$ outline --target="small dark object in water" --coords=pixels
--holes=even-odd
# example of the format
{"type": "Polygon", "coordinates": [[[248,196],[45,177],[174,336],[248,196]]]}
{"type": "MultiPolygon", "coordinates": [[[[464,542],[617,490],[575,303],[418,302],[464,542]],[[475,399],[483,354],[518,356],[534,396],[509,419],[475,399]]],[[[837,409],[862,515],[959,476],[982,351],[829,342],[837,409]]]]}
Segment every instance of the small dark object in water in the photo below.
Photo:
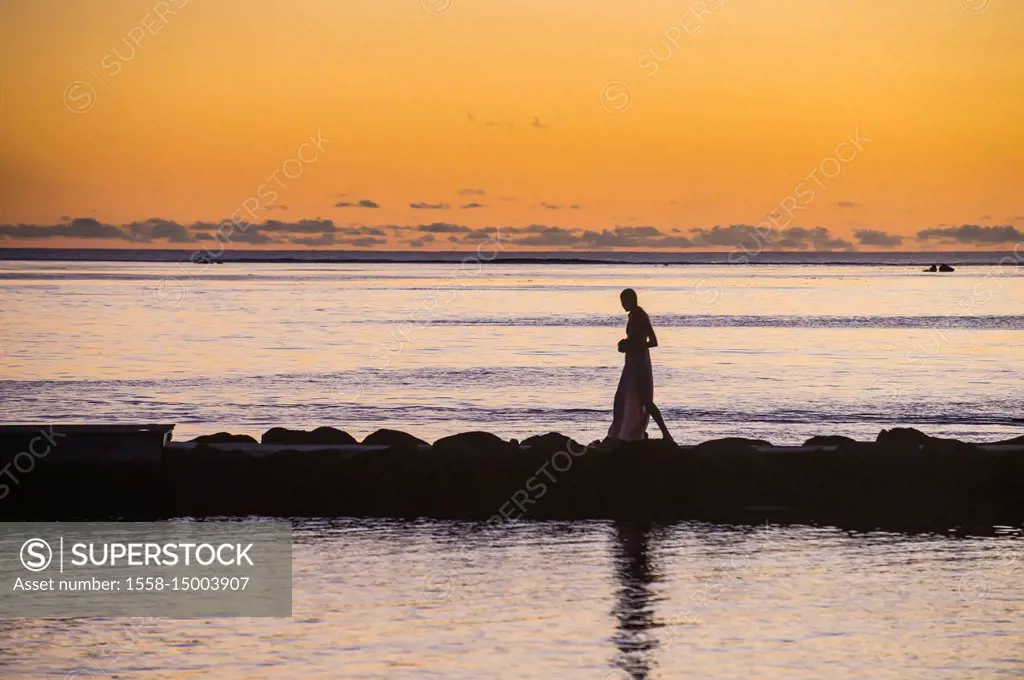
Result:
{"type": "Polygon", "coordinates": [[[921,271],[928,272],[935,272],[939,271],[938,266],[934,264],[930,266],[932,267],[923,270],[921,271]]]}
{"type": "Polygon", "coordinates": [[[952,272],[956,270],[951,266],[946,264],[945,264],[943,264],[939,266],[938,271],[943,272],[952,272]]]}

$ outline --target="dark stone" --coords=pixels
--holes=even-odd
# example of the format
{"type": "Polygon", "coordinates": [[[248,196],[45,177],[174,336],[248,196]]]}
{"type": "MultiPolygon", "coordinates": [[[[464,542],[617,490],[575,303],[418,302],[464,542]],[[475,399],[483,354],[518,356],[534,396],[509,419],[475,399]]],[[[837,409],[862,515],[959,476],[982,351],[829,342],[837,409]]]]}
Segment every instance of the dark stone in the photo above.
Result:
{"type": "Polygon", "coordinates": [[[217,444],[237,444],[241,443],[252,444],[258,444],[257,440],[249,435],[239,434],[238,435],[225,432],[220,432],[210,435],[202,435],[189,441],[194,443],[217,444]]]}
{"type": "Polygon", "coordinates": [[[938,268],[936,264],[932,264],[930,268],[922,270],[925,272],[937,272],[938,268]]]}
{"type": "Polygon", "coordinates": [[[803,446],[840,446],[846,444],[857,444],[856,440],[845,436],[835,435],[828,435],[824,436],[814,436],[804,442],[803,446]]]}
{"type": "Polygon", "coordinates": [[[290,445],[353,445],[358,443],[350,434],[335,428],[322,426],[310,432],[302,430],[290,430],[285,428],[275,427],[264,433],[261,439],[261,444],[290,445]]]}
{"type": "Polygon", "coordinates": [[[711,440],[698,444],[695,448],[699,451],[725,449],[750,448],[764,446],[772,446],[771,443],[765,440],[744,438],[740,437],[729,437],[720,439],[711,440]]]}
{"type": "Polygon", "coordinates": [[[880,444],[899,444],[924,445],[932,442],[937,439],[914,428],[894,428],[890,429],[882,429],[875,441],[880,444]]]}
{"type": "Polygon", "coordinates": [[[367,436],[362,443],[366,445],[381,445],[397,447],[409,447],[416,448],[423,445],[430,446],[427,442],[412,435],[401,431],[386,429],[380,429],[367,436]]]}
{"type": "Polygon", "coordinates": [[[890,450],[895,451],[916,450],[926,455],[944,454],[954,452],[966,453],[979,452],[977,445],[950,438],[944,438],[931,436],[913,428],[893,428],[888,430],[884,429],[880,432],[876,440],[880,454],[890,450]]]}
{"type": "Polygon", "coordinates": [[[1024,435],[1001,441],[995,442],[995,444],[1002,445],[1017,445],[1024,446],[1024,435]]]}
{"type": "Polygon", "coordinates": [[[481,431],[473,431],[444,437],[434,442],[433,449],[435,453],[464,453],[474,455],[485,455],[498,452],[518,452],[519,448],[493,434],[481,431]]]}
{"type": "Polygon", "coordinates": [[[938,271],[941,272],[952,272],[956,270],[951,266],[947,264],[943,264],[939,266],[938,271]]]}
{"type": "Polygon", "coordinates": [[[554,453],[558,451],[575,452],[581,452],[585,447],[574,440],[564,435],[554,432],[550,432],[543,435],[537,435],[526,438],[521,442],[521,446],[528,447],[532,450],[554,453]]]}

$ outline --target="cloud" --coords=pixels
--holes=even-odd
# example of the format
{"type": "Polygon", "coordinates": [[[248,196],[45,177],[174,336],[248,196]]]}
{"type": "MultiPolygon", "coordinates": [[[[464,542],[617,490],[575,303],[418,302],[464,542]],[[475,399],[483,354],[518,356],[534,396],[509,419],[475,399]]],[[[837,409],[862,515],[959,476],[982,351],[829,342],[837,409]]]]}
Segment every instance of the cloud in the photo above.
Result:
{"type": "Polygon", "coordinates": [[[0,225],[0,236],[8,238],[29,239],[44,239],[57,237],[91,239],[116,239],[129,241],[133,238],[129,232],[112,225],[104,224],[93,218],[73,218],[69,223],[49,226],[31,225],[0,225]]]}
{"type": "Polygon", "coordinates": [[[264,233],[257,227],[251,227],[245,231],[236,231],[230,236],[230,240],[226,239],[224,240],[229,243],[246,243],[252,245],[264,245],[276,242],[268,235],[264,233]]]}
{"type": "Polygon", "coordinates": [[[829,230],[823,227],[808,228],[802,227],[793,227],[781,230],[765,227],[739,224],[723,227],[716,225],[710,229],[702,228],[689,229],[697,246],[725,246],[741,248],[745,250],[758,252],[766,250],[781,249],[830,251],[839,249],[852,250],[853,244],[830,234],[829,230]]]}
{"type": "Polygon", "coordinates": [[[861,245],[887,247],[894,247],[903,244],[903,237],[897,234],[890,234],[884,231],[869,229],[862,229],[854,232],[854,236],[861,245]]]}
{"type": "Polygon", "coordinates": [[[782,248],[803,250],[811,248],[821,251],[828,251],[840,249],[847,250],[853,250],[853,244],[840,238],[831,236],[829,230],[823,227],[817,227],[810,229],[803,227],[792,227],[778,232],[780,237],[776,244],[782,248]]]}
{"type": "Polygon", "coordinates": [[[1024,233],[1011,225],[997,226],[962,225],[955,227],[926,229],[918,232],[917,239],[924,241],[934,239],[949,242],[968,244],[989,244],[1010,243],[1024,240],[1024,233]]]}
{"type": "Polygon", "coordinates": [[[290,208],[286,205],[276,205],[273,204],[265,206],[265,210],[283,210],[287,211],[290,208]]]}
{"type": "Polygon", "coordinates": [[[344,208],[348,208],[352,207],[359,208],[378,208],[381,206],[377,202],[367,199],[363,199],[356,202],[346,201],[340,201],[335,204],[335,207],[344,208]]]}
{"type": "Polygon", "coordinates": [[[665,236],[657,228],[650,226],[617,226],[611,230],[603,230],[599,232],[590,230],[584,231],[581,238],[582,246],[602,248],[629,247],[636,248],[640,247],[651,248],[687,248],[692,247],[693,243],[689,238],[682,236],[665,236]]]}
{"type": "Polygon", "coordinates": [[[316,247],[334,245],[334,233],[324,233],[314,237],[301,237],[292,239],[290,243],[297,245],[302,245],[316,247]]]}
{"type": "Polygon", "coordinates": [[[858,208],[862,207],[862,204],[856,202],[850,201],[839,201],[834,205],[839,208],[849,209],[858,208]]]}
{"type": "Polygon", "coordinates": [[[418,231],[428,233],[470,233],[474,230],[466,226],[444,223],[433,223],[428,225],[420,225],[414,228],[418,231]]]}
{"type": "Polygon", "coordinates": [[[431,234],[425,234],[409,242],[410,247],[420,248],[427,244],[435,241],[435,237],[431,234]]]}
{"type": "Polygon", "coordinates": [[[387,240],[371,237],[360,238],[341,241],[339,242],[346,245],[352,245],[358,247],[371,247],[385,244],[387,240]]]}
{"type": "Polygon", "coordinates": [[[409,204],[409,207],[413,209],[442,210],[448,210],[450,207],[448,203],[438,203],[434,204],[422,202],[414,202],[409,204]]]}
{"type": "Polygon", "coordinates": [[[196,241],[193,233],[185,227],[173,221],[156,218],[152,218],[143,222],[134,222],[128,225],[128,230],[134,240],[146,242],[157,240],[165,240],[172,243],[184,243],[196,241]]]}
{"type": "MultiPolygon", "coordinates": [[[[0,225],[0,239],[40,240],[49,238],[114,239],[127,243],[211,243],[269,246],[342,247],[369,248],[397,243],[417,248],[432,244],[473,244],[492,240],[500,233],[502,241],[510,246],[575,249],[641,249],[744,248],[746,252],[768,250],[853,250],[853,244],[832,234],[825,227],[793,227],[781,230],[743,224],[702,228],[662,230],[654,226],[620,224],[608,229],[590,229],[544,225],[475,227],[444,222],[414,225],[389,224],[374,226],[363,224],[336,225],[331,219],[322,218],[287,221],[269,219],[262,223],[198,222],[183,225],[171,220],[156,218],[119,225],[104,224],[93,218],[76,218],[58,225],[0,225]]],[[[1014,227],[984,227],[964,225],[959,227],[929,229],[919,233],[920,239],[943,239],[969,243],[1000,243],[1023,240],[1024,234],[1014,227]]],[[[868,246],[893,247],[903,244],[903,237],[872,229],[859,229],[853,233],[857,243],[868,246]]]]}
{"type": "Polygon", "coordinates": [[[571,209],[578,210],[582,208],[582,206],[578,204],[571,204],[567,206],[561,204],[545,202],[541,202],[540,207],[549,210],[554,210],[571,209]]]}
{"type": "MultiPolygon", "coordinates": [[[[669,236],[652,226],[617,226],[613,229],[597,230],[587,230],[534,224],[524,227],[501,227],[500,232],[503,242],[515,246],[542,247],[566,247],[576,249],[635,248],[661,249],[666,248],[691,248],[693,244],[689,238],[682,236],[669,236]]],[[[465,236],[465,240],[473,240],[492,239],[499,230],[493,226],[484,229],[474,230],[465,236]]]]}
{"type": "Polygon", "coordinates": [[[310,233],[333,232],[337,230],[331,219],[306,219],[296,222],[283,222],[275,220],[268,220],[259,227],[262,231],[268,232],[289,233],[310,233]]]}
{"type": "Polygon", "coordinates": [[[710,229],[702,228],[694,228],[689,231],[696,235],[696,240],[700,245],[715,246],[731,246],[746,245],[753,241],[759,241],[764,239],[760,232],[770,232],[770,229],[761,230],[749,225],[740,224],[723,227],[716,225],[710,229]]]}
{"type": "Polygon", "coordinates": [[[487,193],[483,189],[473,188],[466,188],[458,190],[457,194],[464,196],[483,196],[487,193]]]}
{"type": "Polygon", "coordinates": [[[277,245],[294,244],[312,246],[333,245],[337,244],[364,247],[386,244],[387,233],[383,228],[363,225],[337,226],[329,219],[305,219],[293,222],[268,220],[261,224],[233,223],[227,220],[219,223],[199,222],[183,225],[171,220],[152,218],[123,225],[104,224],[93,218],[76,218],[65,224],[48,226],[32,225],[0,225],[0,238],[13,239],[46,239],[58,237],[84,239],[115,239],[132,243],[205,243],[215,241],[222,244],[277,245]]]}
{"type": "Polygon", "coordinates": [[[201,241],[215,241],[221,244],[228,245],[235,244],[264,245],[277,242],[265,233],[262,233],[257,225],[247,225],[245,230],[239,229],[234,229],[229,232],[229,236],[224,236],[220,234],[196,233],[195,239],[201,241]]]}
{"type": "Polygon", "coordinates": [[[522,230],[530,234],[515,241],[516,245],[547,247],[570,246],[576,246],[580,243],[581,235],[578,230],[540,225],[531,225],[522,230]]]}
{"type": "Polygon", "coordinates": [[[992,218],[992,216],[988,214],[983,214],[985,215],[981,215],[978,219],[984,221],[990,221],[992,218]]]}
{"type": "Polygon", "coordinates": [[[485,205],[477,202],[471,202],[466,204],[460,205],[461,209],[471,209],[482,208],[486,207],[485,205]]]}
{"type": "Polygon", "coordinates": [[[464,236],[464,239],[468,241],[486,241],[493,240],[495,235],[499,233],[499,229],[495,227],[486,227],[484,228],[472,230],[464,236]]]}
{"type": "Polygon", "coordinates": [[[368,236],[386,236],[386,232],[381,228],[365,226],[359,226],[355,227],[341,227],[337,228],[337,232],[349,235],[368,236]]]}

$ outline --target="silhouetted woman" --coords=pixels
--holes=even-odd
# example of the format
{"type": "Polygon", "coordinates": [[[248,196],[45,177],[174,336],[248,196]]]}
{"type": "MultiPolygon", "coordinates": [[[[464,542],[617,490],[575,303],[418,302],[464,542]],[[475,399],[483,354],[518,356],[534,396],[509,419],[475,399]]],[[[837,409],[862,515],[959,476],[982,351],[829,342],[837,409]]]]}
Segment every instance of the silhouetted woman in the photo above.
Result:
{"type": "Polygon", "coordinates": [[[613,421],[607,438],[624,441],[645,439],[649,417],[653,417],[666,441],[672,441],[659,409],[653,402],[653,375],[649,349],[659,345],[647,313],[639,306],[636,292],[632,289],[624,289],[620,295],[622,307],[630,314],[626,327],[626,337],[618,342],[618,351],[625,354],[624,366],[614,399],[613,421]]]}

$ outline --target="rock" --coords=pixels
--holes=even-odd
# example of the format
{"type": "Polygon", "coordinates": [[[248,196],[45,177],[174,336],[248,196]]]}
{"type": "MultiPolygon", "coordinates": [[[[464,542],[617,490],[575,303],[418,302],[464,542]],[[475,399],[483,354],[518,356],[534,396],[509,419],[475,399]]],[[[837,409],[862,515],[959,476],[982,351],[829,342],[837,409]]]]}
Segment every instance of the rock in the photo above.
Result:
{"type": "Polygon", "coordinates": [[[493,434],[481,431],[473,431],[471,432],[461,433],[442,438],[433,443],[433,449],[435,453],[461,453],[484,456],[495,453],[508,452],[519,452],[519,447],[515,446],[493,434]]]}
{"type": "Polygon", "coordinates": [[[939,266],[938,271],[941,272],[952,272],[956,270],[951,266],[946,264],[945,264],[943,264],[939,266]]]}
{"type": "Polygon", "coordinates": [[[932,267],[923,270],[921,271],[928,272],[937,272],[938,268],[936,264],[934,264],[930,266],[932,267]]]}
{"type": "Polygon", "coordinates": [[[574,440],[564,435],[554,432],[550,432],[543,435],[537,435],[529,437],[523,440],[521,444],[525,447],[529,447],[531,450],[555,453],[559,451],[574,452],[581,452],[585,447],[574,440]]]}
{"type": "Polygon", "coordinates": [[[802,446],[838,446],[848,444],[857,444],[856,440],[845,436],[835,435],[828,435],[824,436],[814,436],[804,442],[802,446]]]}
{"type": "Polygon", "coordinates": [[[367,436],[362,443],[366,445],[381,445],[397,447],[410,447],[415,448],[423,445],[430,446],[427,442],[412,435],[401,431],[386,429],[380,429],[367,436]]]}
{"type": "Polygon", "coordinates": [[[890,429],[882,429],[875,441],[880,444],[918,444],[922,445],[932,442],[935,438],[920,431],[914,428],[894,428],[890,429]]]}
{"type": "Polygon", "coordinates": [[[711,440],[699,444],[694,448],[699,451],[720,449],[723,450],[734,450],[740,448],[750,448],[762,446],[772,446],[772,444],[766,440],[742,438],[743,437],[728,437],[726,438],[711,440]]]}
{"type": "Polygon", "coordinates": [[[242,434],[238,435],[225,432],[219,432],[211,435],[202,435],[191,440],[192,443],[216,444],[241,443],[245,443],[258,444],[257,440],[251,436],[242,434]]]}
{"type": "Polygon", "coordinates": [[[1024,435],[1005,440],[994,442],[994,444],[1001,445],[1017,445],[1024,446],[1024,435]]]}
{"type": "Polygon", "coordinates": [[[927,448],[931,450],[964,450],[977,448],[975,444],[964,442],[954,438],[945,438],[930,436],[914,428],[893,428],[888,430],[884,429],[878,435],[876,442],[881,445],[902,446],[916,446],[923,449],[927,448]]]}
{"type": "Polygon", "coordinates": [[[290,430],[285,428],[275,427],[264,433],[261,439],[261,444],[321,445],[351,445],[359,443],[352,436],[345,432],[332,427],[321,426],[310,432],[302,430],[290,430]]]}

